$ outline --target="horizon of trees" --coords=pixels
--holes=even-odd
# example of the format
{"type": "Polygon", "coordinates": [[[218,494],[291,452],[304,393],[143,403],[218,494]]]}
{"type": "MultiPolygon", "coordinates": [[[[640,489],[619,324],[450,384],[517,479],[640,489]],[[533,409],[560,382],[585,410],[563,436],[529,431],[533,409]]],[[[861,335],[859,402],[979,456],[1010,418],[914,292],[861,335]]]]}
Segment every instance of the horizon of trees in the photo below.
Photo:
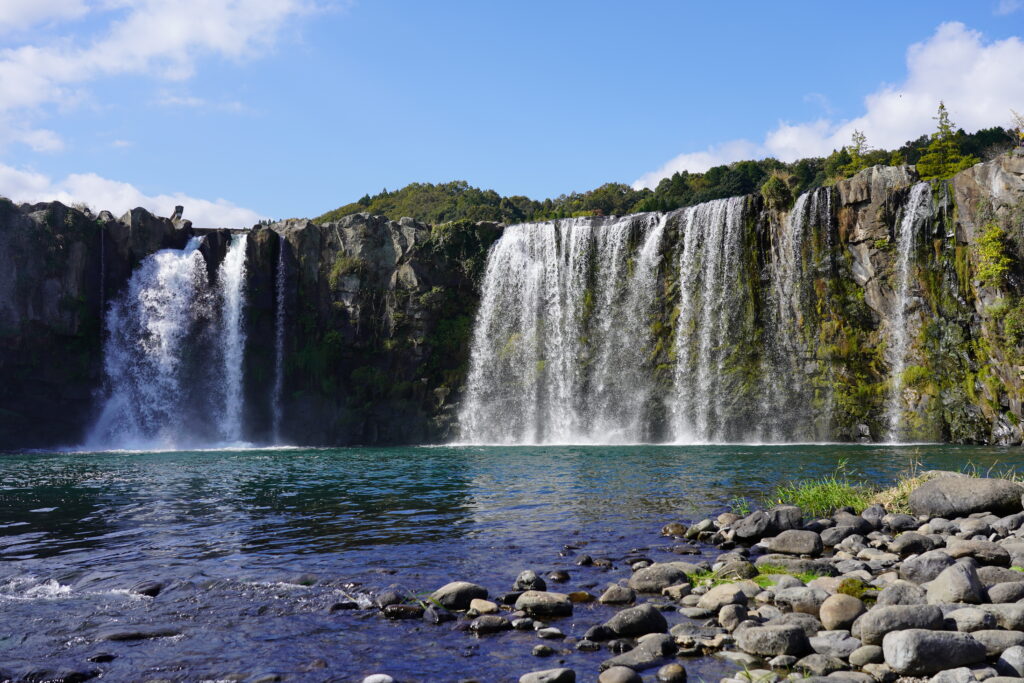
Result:
{"type": "Polygon", "coordinates": [[[939,103],[934,132],[909,141],[896,150],[872,149],[863,131],[854,131],[849,144],[825,157],[813,157],[786,163],[773,158],[739,161],[711,168],[704,173],[678,172],[661,180],[655,189],[635,189],[623,183],[607,183],[589,191],[566,194],[538,201],[525,196],[503,196],[492,190],[482,190],[461,179],[445,183],[412,183],[396,191],[383,190],[337,208],[314,219],[316,223],[326,223],[352,214],[366,212],[396,220],[407,216],[432,225],[459,220],[513,223],[583,216],[619,215],[649,211],[668,211],[715,199],[761,192],[768,201],[781,206],[808,189],[832,184],[873,165],[915,165],[922,180],[946,178],[981,161],[989,160],[1013,148],[1021,132],[997,126],[969,133],[955,126],[943,102],[939,103]]]}

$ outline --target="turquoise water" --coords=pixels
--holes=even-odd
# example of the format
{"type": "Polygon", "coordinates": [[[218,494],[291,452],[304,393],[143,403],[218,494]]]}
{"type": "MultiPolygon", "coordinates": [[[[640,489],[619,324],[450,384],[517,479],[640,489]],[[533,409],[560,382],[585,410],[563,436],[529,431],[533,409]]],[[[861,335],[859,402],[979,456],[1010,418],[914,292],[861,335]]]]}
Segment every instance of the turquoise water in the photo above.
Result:
{"type": "MultiPolygon", "coordinates": [[[[568,569],[572,579],[552,589],[600,591],[606,583],[629,575],[623,558],[633,553],[661,560],[678,557],[658,531],[666,521],[691,520],[723,511],[734,497],[760,498],[781,482],[828,473],[843,459],[853,476],[884,485],[911,467],[961,469],[970,462],[983,471],[1024,465],[1024,450],[936,446],[819,446],[455,447],[251,450],[144,453],[12,453],[0,459],[0,674],[62,669],[102,671],[104,680],[136,680],[157,675],[177,680],[277,672],[289,680],[353,680],[383,670],[402,680],[516,680],[524,671],[556,665],[529,655],[537,636],[517,633],[479,639],[446,626],[386,621],[372,611],[328,612],[329,606],[347,596],[364,602],[391,584],[419,596],[454,578],[483,583],[494,596],[508,590],[520,570],[568,569]],[[166,625],[181,636],[123,643],[99,640],[105,628],[130,625],[166,625]],[[145,579],[163,582],[165,591],[152,600],[124,590],[145,579]],[[575,566],[577,554],[612,558],[614,570],[575,566]],[[88,663],[100,651],[117,655],[110,663],[88,663]]],[[[611,615],[609,607],[584,606],[558,626],[574,637],[611,615]]],[[[567,644],[566,664],[591,673],[608,653],[577,653],[567,644]]],[[[687,669],[713,677],[728,666],[709,660],[689,660],[687,669]]]]}

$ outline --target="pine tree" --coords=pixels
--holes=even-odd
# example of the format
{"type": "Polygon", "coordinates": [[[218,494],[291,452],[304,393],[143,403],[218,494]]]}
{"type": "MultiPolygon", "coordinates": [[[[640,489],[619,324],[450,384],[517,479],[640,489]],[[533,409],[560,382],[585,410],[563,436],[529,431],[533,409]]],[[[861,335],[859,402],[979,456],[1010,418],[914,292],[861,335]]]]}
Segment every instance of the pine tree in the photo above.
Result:
{"type": "Polygon", "coordinates": [[[947,178],[979,162],[978,158],[971,155],[963,155],[957,142],[955,127],[943,102],[940,102],[937,114],[937,130],[932,135],[925,152],[918,161],[917,166],[918,175],[924,180],[947,178]]]}

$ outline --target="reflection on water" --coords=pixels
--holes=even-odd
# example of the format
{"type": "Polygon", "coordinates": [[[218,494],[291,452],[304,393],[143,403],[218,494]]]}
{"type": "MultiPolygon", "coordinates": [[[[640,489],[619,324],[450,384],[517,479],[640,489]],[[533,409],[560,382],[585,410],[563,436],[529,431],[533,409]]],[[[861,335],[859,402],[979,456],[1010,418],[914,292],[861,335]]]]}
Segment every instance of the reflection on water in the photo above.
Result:
{"type": "MultiPolygon", "coordinates": [[[[826,446],[447,447],[376,449],[311,449],[146,453],[0,454],[0,602],[7,631],[0,631],[0,661],[27,670],[46,659],[78,666],[97,649],[96,631],[112,623],[172,623],[182,628],[181,646],[159,640],[128,648],[104,675],[106,680],[135,680],[138,673],[176,666],[182,680],[230,673],[230,666],[281,670],[301,680],[308,662],[322,657],[348,674],[369,673],[386,665],[438,681],[480,674],[485,663],[497,681],[533,668],[529,639],[515,652],[445,630],[433,632],[437,647],[411,652],[401,641],[410,628],[365,613],[329,614],[326,608],[345,591],[377,589],[395,583],[419,594],[453,578],[468,578],[503,591],[522,568],[581,570],[559,553],[568,542],[615,558],[638,546],[655,557],[668,550],[656,532],[665,521],[715,514],[736,497],[760,498],[780,482],[830,473],[845,458],[852,474],[885,484],[912,467],[961,469],[970,461],[982,470],[1024,464],[1021,450],[940,446],[874,447],[826,446]],[[168,587],[155,601],[124,592],[141,580],[162,580],[168,587]],[[316,586],[293,585],[301,574],[315,574],[316,586]],[[339,627],[343,630],[345,658],[337,658],[339,627]]],[[[621,576],[580,573],[580,580],[596,585],[621,576]]],[[[570,631],[596,622],[581,618],[570,631]]],[[[576,653],[583,663],[602,656],[576,653]]],[[[714,677],[708,663],[693,665],[714,677]]]]}

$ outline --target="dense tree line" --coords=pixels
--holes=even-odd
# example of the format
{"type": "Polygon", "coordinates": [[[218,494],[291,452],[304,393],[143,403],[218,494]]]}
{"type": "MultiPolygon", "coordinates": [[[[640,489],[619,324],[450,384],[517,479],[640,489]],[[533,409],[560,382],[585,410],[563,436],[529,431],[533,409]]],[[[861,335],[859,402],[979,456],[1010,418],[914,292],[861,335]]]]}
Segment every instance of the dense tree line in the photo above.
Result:
{"type": "Polygon", "coordinates": [[[394,220],[407,216],[431,224],[460,220],[512,223],[589,215],[617,215],[647,211],[667,211],[715,199],[760,192],[768,202],[782,206],[807,189],[830,184],[873,165],[914,164],[923,179],[948,177],[982,160],[988,160],[1010,149],[1014,145],[1015,132],[997,126],[967,134],[953,124],[944,105],[939,103],[936,132],[906,143],[897,150],[871,149],[863,133],[855,130],[850,144],[823,158],[808,158],[788,164],[771,158],[754,161],[741,161],[712,168],[703,173],[678,172],[661,180],[655,189],[634,189],[622,183],[608,183],[588,192],[574,193],[540,201],[523,196],[504,197],[492,190],[481,190],[461,180],[438,184],[414,183],[395,191],[384,190],[323,214],[314,221],[324,223],[359,212],[383,215],[394,220]]]}

